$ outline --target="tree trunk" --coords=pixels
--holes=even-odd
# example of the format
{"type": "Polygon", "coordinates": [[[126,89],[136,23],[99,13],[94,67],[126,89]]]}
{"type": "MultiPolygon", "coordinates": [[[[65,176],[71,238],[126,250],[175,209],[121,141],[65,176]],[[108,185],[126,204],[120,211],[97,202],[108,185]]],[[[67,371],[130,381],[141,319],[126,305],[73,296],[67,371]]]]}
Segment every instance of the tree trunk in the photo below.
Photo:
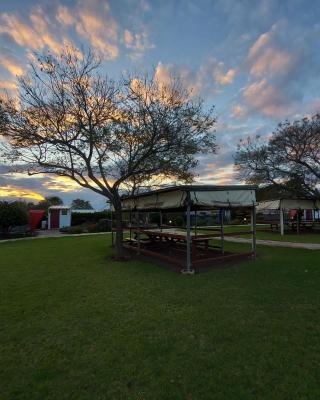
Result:
{"type": "Polygon", "coordinates": [[[119,259],[123,257],[123,232],[122,215],[122,211],[121,202],[119,205],[118,201],[114,206],[115,212],[114,210],[115,222],[116,233],[115,242],[115,257],[119,259]]]}

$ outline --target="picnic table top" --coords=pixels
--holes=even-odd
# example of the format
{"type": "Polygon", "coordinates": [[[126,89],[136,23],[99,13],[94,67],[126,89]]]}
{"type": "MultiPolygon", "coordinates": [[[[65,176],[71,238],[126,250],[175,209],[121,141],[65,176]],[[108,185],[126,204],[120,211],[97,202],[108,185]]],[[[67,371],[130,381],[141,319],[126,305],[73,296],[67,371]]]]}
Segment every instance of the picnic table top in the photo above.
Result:
{"type": "MultiPolygon", "coordinates": [[[[177,238],[186,238],[187,234],[187,232],[186,231],[173,228],[172,229],[168,228],[170,229],[161,229],[163,230],[157,229],[140,229],[140,232],[146,234],[150,236],[159,236],[177,238]]],[[[206,239],[210,240],[211,236],[202,234],[198,234],[196,235],[194,231],[190,231],[190,236],[194,239],[206,239]]],[[[133,231],[137,232],[139,231],[137,228],[133,231]]]]}

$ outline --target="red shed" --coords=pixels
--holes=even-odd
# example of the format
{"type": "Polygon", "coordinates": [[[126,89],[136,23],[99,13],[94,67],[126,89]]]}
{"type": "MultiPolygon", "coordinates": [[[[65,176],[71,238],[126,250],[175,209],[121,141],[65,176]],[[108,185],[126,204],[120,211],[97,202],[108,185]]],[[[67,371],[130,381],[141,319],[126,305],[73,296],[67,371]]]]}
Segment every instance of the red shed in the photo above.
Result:
{"type": "Polygon", "coordinates": [[[41,228],[40,224],[41,220],[45,217],[46,213],[45,210],[29,210],[29,216],[30,226],[31,230],[33,230],[41,228]]]}

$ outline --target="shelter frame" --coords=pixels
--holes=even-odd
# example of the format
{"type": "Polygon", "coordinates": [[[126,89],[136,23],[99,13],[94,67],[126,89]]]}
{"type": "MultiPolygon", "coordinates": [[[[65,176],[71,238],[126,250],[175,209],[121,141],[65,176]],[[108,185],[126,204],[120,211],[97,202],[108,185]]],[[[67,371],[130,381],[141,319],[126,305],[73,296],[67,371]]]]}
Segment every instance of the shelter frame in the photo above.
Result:
{"type": "MultiPolygon", "coordinates": [[[[140,213],[159,212],[160,216],[159,237],[165,235],[163,228],[162,216],[163,212],[181,211],[185,213],[186,217],[186,234],[184,240],[186,244],[186,254],[185,265],[181,270],[182,273],[189,274],[194,274],[194,265],[207,261],[226,259],[230,258],[233,254],[225,254],[224,245],[225,236],[229,236],[237,234],[250,234],[252,238],[251,245],[251,252],[246,254],[251,255],[255,260],[256,254],[256,213],[255,186],[241,185],[215,186],[217,185],[181,185],[138,194],[133,196],[122,197],[122,207],[124,212],[129,212],[129,218],[130,224],[129,228],[130,234],[129,240],[130,244],[124,243],[125,248],[134,249],[139,254],[143,254],[152,255],[159,258],[168,259],[167,255],[162,255],[158,253],[151,254],[150,250],[145,250],[141,245],[141,234],[148,233],[147,227],[141,226],[139,217],[140,213]],[[224,233],[224,210],[235,208],[245,208],[250,209],[251,215],[251,231],[245,230],[231,233],[224,233]],[[220,225],[217,229],[201,228],[201,230],[208,231],[218,231],[213,234],[198,234],[197,221],[197,212],[200,210],[208,211],[211,210],[220,210],[220,225]],[[221,256],[202,260],[195,260],[193,256],[193,251],[202,240],[208,242],[215,237],[220,239],[221,256]],[[191,218],[191,212],[194,212],[195,218],[195,223],[194,230],[192,233],[191,218]],[[136,226],[132,226],[132,214],[136,213],[137,218],[136,222],[136,226]],[[131,246],[133,230],[136,234],[135,246],[131,246]]],[[[171,233],[167,231],[169,237],[171,233]]],[[[233,255],[239,255],[238,252],[233,255]]]]}

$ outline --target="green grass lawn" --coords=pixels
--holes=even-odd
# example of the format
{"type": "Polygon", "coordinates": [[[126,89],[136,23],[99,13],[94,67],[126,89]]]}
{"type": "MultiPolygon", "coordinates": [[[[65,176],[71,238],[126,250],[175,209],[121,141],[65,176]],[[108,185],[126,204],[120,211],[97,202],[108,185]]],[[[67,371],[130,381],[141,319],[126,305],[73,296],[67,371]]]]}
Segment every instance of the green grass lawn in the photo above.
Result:
{"type": "MultiPolygon", "coordinates": [[[[143,262],[112,262],[105,257],[111,253],[108,234],[96,236],[56,238],[5,243],[0,244],[0,399],[116,399],[215,399],[227,400],[274,399],[285,400],[306,399],[315,400],[320,398],[320,251],[259,247],[259,259],[255,262],[249,261],[236,267],[192,276],[183,276],[143,262]]],[[[247,246],[228,244],[228,248],[247,250],[247,246]]]]}
{"type": "MultiPolygon", "coordinates": [[[[320,232],[303,232],[298,235],[295,232],[287,231],[285,233],[282,237],[279,232],[273,232],[269,229],[270,225],[263,226],[261,225],[257,225],[257,239],[266,240],[285,241],[289,242],[312,243],[320,243],[320,232]]],[[[231,226],[225,226],[224,231],[230,233],[240,231],[248,231],[252,230],[250,225],[237,226],[233,225],[231,226]]],[[[238,235],[241,237],[250,238],[250,235],[238,235]]],[[[202,232],[200,227],[199,227],[197,231],[202,232]]],[[[203,233],[207,233],[210,231],[203,231],[203,233]]]]}

